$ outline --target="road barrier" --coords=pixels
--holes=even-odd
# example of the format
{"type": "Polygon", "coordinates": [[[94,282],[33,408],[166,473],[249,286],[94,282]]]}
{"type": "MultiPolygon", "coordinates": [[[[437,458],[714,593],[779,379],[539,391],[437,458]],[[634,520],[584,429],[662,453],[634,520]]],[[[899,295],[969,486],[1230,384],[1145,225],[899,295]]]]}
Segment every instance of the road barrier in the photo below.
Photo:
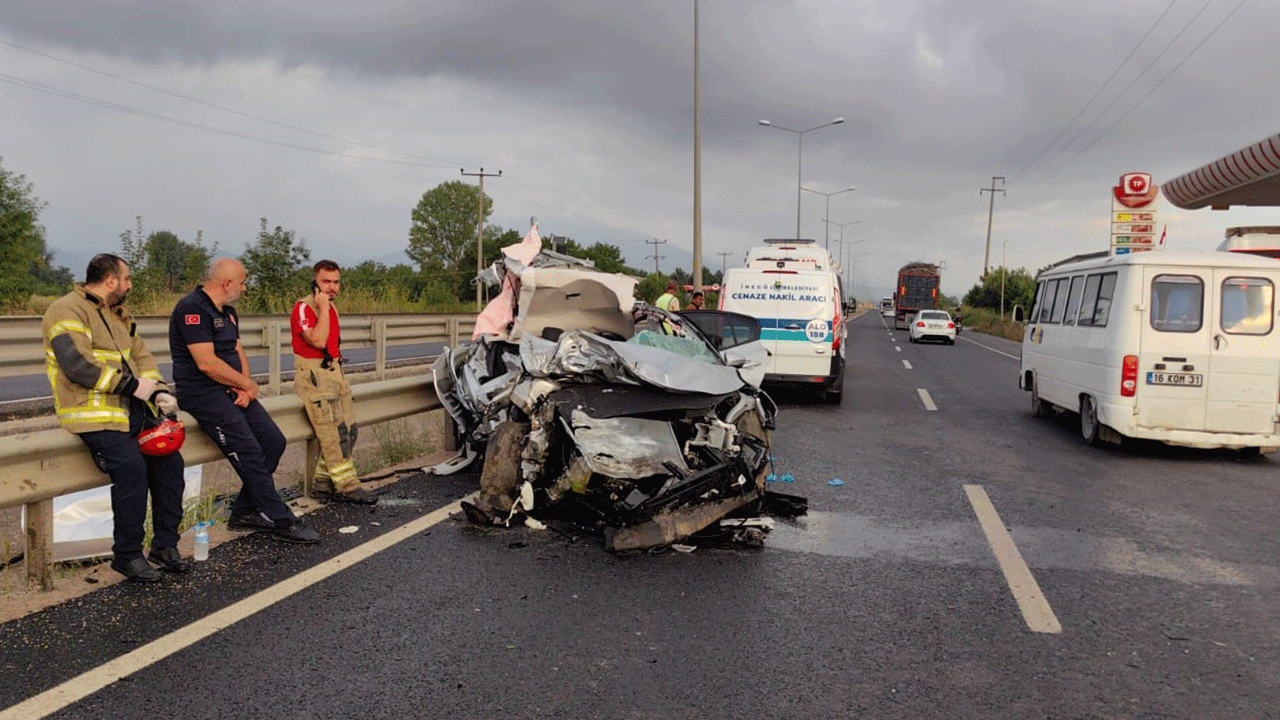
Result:
{"type": "MultiPolygon", "coordinates": [[[[72,434],[60,428],[0,438],[0,509],[25,505],[26,517],[25,558],[29,586],[53,590],[52,556],[53,498],[69,493],[109,485],[111,480],[94,465],[84,443],[72,434]]],[[[430,411],[441,407],[430,376],[411,377],[352,385],[358,423],[366,426],[430,411]]],[[[308,441],[307,467],[314,467],[319,448],[301,401],[295,394],[261,399],[289,443],[308,441]]],[[[189,432],[181,452],[186,465],[196,465],[223,459],[223,454],[202,431],[191,416],[182,411],[181,417],[189,432]]]]}
{"type": "MultiPolygon", "coordinates": [[[[341,320],[343,347],[375,347],[377,378],[385,379],[387,346],[440,341],[454,345],[471,335],[475,318],[474,314],[343,314],[341,320]]],[[[42,345],[40,317],[0,317],[0,377],[45,373],[45,355],[42,345]]],[[[280,355],[291,350],[288,318],[277,315],[251,315],[238,318],[241,340],[249,357],[268,353],[270,359],[267,384],[273,394],[279,394],[281,370],[280,355]]],[[[138,329],[148,348],[160,363],[169,361],[169,316],[137,316],[138,329]]]]}

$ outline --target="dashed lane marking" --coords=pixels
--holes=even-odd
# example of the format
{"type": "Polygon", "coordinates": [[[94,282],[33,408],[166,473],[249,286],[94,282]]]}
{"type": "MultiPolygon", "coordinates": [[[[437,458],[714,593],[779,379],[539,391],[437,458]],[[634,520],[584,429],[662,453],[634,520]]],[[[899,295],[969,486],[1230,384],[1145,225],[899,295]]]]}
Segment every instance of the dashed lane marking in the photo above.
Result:
{"type": "Polygon", "coordinates": [[[981,485],[965,485],[964,489],[1009,587],[1029,629],[1034,632],[1056,634],[1062,632],[1062,627],[1017,547],[981,485]]]}
{"type": "Polygon", "coordinates": [[[46,717],[132,674],[172,655],[221,630],[225,629],[378,553],[419,534],[461,510],[461,501],[473,501],[473,494],[424,515],[365,543],[192,623],[31,698],[0,711],[0,720],[36,719],[46,717]]]}
{"type": "Polygon", "coordinates": [[[938,409],[927,390],[923,388],[918,388],[917,392],[921,399],[927,410],[935,413],[938,409]]]}
{"type": "Polygon", "coordinates": [[[896,345],[895,346],[895,350],[899,352],[901,352],[901,347],[896,345]]]}
{"type": "Polygon", "coordinates": [[[911,363],[905,359],[903,359],[902,362],[906,370],[911,370],[913,369],[911,363]]]}
{"type": "Polygon", "coordinates": [[[1021,358],[972,340],[966,337],[961,337],[960,339],[983,348],[1000,355],[1007,357],[1011,359],[1020,361],[1021,358]]]}

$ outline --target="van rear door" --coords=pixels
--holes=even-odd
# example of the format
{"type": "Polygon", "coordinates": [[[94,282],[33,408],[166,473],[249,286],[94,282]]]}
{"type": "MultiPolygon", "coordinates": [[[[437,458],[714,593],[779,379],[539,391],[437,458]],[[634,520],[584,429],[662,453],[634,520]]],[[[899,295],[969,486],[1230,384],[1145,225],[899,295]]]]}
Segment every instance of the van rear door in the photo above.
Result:
{"type": "Polygon", "coordinates": [[[1210,355],[1213,331],[1209,318],[1213,315],[1213,293],[1206,288],[1206,279],[1212,273],[1198,269],[1145,267],[1143,272],[1146,312],[1141,322],[1135,423],[1141,427],[1157,429],[1206,430],[1206,386],[1210,378],[1210,355]]]}
{"type": "Polygon", "coordinates": [[[759,341],[767,356],[763,372],[772,375],[778,373],[778,339],[772,330],[776,325],[779,309],[779,305],[774,288],[777,275],[766,275],[761,269],[730,269],[726,276],[724,293],[722,297],[721,310],[742,314],[758,319],[762,329],[759,341]]]}
{"type": "Polygon", "coordinates": [[[828,272],[766,271],[764,276],[774,278],[768,295],[777,301],[775,314],[770,318],[761,318],[762,339],[773,340],[773,372],[792,380],[827,378],[832,374],[832,361],[837,347],[834,342],[836,333],[842,329],[835,326],[836,306],[834,275],[828,272]]]}
{"type": "Polygon", "coordinates": [[[1275,327],[1275,286],[1280,273],[1242,268],[1218,268],[1212,272],[1215,310],[1207,320],[1212,329],[1210,367],[1206,379],[1207,400],[1205,429],[1218,432],[1270,433],[1275,430],[1280,381],[1280,332],[1275,327]]]}

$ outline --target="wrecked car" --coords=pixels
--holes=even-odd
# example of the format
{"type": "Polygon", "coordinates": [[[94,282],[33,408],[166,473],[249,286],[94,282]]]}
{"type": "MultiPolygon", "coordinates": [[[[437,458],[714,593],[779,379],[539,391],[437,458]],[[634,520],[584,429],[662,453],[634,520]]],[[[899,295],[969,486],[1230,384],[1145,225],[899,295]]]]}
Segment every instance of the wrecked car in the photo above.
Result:
{"type": "MultiPolygon", "coordinates": [[[[456,426],[459,456],[430,470],[439,474],[455,473],[483,458],[478,497],[464,508],[471,521],[492,525],[568,523],[602,534],[607,548],[616,551],[664,547],[725,526],[738,542],[759,546],[764,537],[758,523],[725,519],[756,517],[765,506],[770,461],[769,440],[777,408],[760,387],[764,366],[759,322],[749,316],[713,311],[670,313],[634,300],[635,277],[598,271],[583,261],[543,250],[535,223],[523,242],[503,248],[503,257],[481,277],[502,287],[478,318],[472,340],[443,352],[432,367],[436,392],[456,426]]],[[[803,507],[802,497],[783,503],[793,511],[803,507]]]]}

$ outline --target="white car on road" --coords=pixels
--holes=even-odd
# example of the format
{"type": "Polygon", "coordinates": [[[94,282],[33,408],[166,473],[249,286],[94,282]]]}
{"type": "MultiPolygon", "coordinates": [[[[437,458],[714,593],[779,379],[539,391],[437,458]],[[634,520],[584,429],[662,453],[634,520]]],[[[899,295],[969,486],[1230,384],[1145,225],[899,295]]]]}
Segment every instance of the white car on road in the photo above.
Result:
{"type": "Polygon", "coordinates": [[[915,314],[909,326],[909,341],[914,343],[926,340],[939,340],[952,346],[956,339],[956,325],[949,314],[945,311],[937,310],[921,310],[915,314]]]}

